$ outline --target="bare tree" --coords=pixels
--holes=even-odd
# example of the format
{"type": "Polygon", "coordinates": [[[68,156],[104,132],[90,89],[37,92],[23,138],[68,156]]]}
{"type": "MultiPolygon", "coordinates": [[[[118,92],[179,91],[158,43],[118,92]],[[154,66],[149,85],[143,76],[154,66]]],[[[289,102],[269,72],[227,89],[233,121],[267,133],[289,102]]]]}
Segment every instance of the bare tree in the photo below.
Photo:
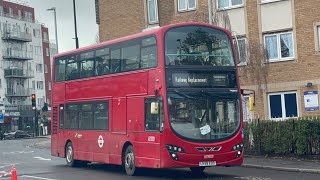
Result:
{"type": "Polygon", "coordinates": [[[260,90],[267,89],[267,85],[268,67],[269,67],[267,62],[268,60],[267,52],[263,44],[252,42],[251,43],[247,43],[245,47],[246,56],[245,60],[245,64],[244,66],[240,66],[239,69],[242,75],[241,79],[245,80],[246,84],[257,85],[258,85],[259,89],[260,90]]]}
{"type": "Polygon", "coordinates": [[[232,29],[231,31],[231,26],[229,16],[227,10],[223,9],[219,9],[219,10],[216,9],[213,13],[212,19],[212,23],[217,26],[222,27],[230,31],[231,33],[232,29]]]}
{"type": "Polygon", "coordinates": [[[95,36],[94,43],[92,44],[96,44],[100,43],[100,39],[99,32],[97,32],[95,36]]]}

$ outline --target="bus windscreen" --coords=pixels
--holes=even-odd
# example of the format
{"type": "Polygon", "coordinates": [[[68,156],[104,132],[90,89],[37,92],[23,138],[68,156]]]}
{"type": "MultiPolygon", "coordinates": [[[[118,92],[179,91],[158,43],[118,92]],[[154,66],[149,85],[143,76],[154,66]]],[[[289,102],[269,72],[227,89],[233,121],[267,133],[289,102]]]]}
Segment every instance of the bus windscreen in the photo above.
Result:
{"type": "Polygon", "coordinates": [[[169,66],[194,65],[207,66],[233,66],[235,65],[233,56],[231,43],[230,40],[225,32],[221,30],[202,26],[182,26],[184,27],[173,28],[166,32],[165,39],[165,57],[166,65],[169,66]]]}

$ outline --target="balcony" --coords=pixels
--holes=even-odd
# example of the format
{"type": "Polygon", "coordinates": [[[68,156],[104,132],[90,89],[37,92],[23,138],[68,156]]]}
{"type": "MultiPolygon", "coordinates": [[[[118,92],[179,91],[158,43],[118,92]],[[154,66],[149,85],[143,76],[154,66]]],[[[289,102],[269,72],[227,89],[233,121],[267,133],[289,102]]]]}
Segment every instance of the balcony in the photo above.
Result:
{"type": "Polygon", "coordinates": [[[20,103],[16,104],[5,104],[4,107],[6,111],[28,111],[32,110],[32,105],[30,104],[31,105],[27,105],[24,103],[20,104],[20,103]]]}
{"type": "Polygon", "coordinates": [[[32,52],[24,51],[20,50],[16,50],[9,48],[3,51],[3,59],[9,59],[26,60],[31,60],[33,59],[32,52]]]}
{"type": "Polygon", "coordinates": [[[33,78],[34,76],[34,71],[30,70],[28,70],[21,68],[7,68],[9,69],[4,69],[4,77],[7,78],[33,78]]]}
{"type": "Polygon", "coordinates": [[[32,40],[32,35],[28,33],[17,31],[5,31],[2,36],[2,39],[5,40],[12,40],[24,42],[31,42],[32,40]]]}
{"type": "Polygon", "coordinates": [[[14,88],[7,88],[5,94],[6,97],[27,97],[31,96],[32,92],[32,89],[30,88],[24,88],[24,87],[20,85],[16,85],[18,86],[14,88]]]}
{"type": "Polygon", "coordinates": [[[31,22],[35,23],[35,20],[31,19],[33,18],[28,17],[24,17],[13,14],[7,13],[1,15],[8,18],[10,18],[15,19],[27,22],[31,22]]]}

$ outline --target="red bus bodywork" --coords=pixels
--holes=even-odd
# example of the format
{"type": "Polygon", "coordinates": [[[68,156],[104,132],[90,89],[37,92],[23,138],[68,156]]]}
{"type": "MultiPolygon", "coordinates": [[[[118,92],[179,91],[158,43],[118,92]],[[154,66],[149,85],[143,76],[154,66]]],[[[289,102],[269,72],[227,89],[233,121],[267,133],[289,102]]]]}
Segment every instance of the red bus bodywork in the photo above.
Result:
{"type": "MultiPolygon", "coordinates": [[[[146,132],[144,126],[144,97],[155,97],[155,89],[159,96],[166,97],[165,69],[164,56],[164,39],[165,33],[168,29],[180,26],[195,25],[205,26],[222,30],[228,34],[230,41],[232,41],[230,33],[220,28],[206,24],[200,23],[182,23],[167,26],[134,35],[87,47],[56,55],[54,59],[64,56],[85,51],[128,40],[151,35],[156,37],[158,49],[158,66],[154,68],[133,71],[88,78],[58,82],[53,82],[52,89],[52,118],[51,155],[59,157],[65,157],[67,143],[72,142],[74,149],[74,159],[112,164],[122,165],[125,148],[129,145],[133,146],[135,154],[135,167],[159,168],[182,167],[198,167],[200,161],[215,161],[217,166],[228,166],[241,165],[243,161],[243,153],[239,156],[237,155],[238,151],[232,150],[233,146],[243,142],[243,130],[242,113],[241,113],[240,127],[233,137],[227,139],[222,141],[211,143],[199,143],[187,141],[176,136],[172,130],[168,118],[168,109],[164,108],[164,132],[146,132]],[[72,102],[78,102],[93,101],[96,100],[109,100],[109,131],[85,130],[73,130],[59,129],[59,105],[72,102]],[[173,160],[166,146],[168,144],[175,145],[184,149],[184,153],[178,153],[179,160],[173,160]],[[200,147],[205,148],[205,152],[200,152],[195,148],[200,147]],[[99,136],[103,136],[103,140],[98,142],[99,136]],[[99,143],[104,145],[99,148],[99,143]]],[[[167,101],[164,101],[164,107],[167,107],[167,101]]],[[[240,93],[239,82],[238,78],[238,89],[240,93]]],[[[52,67],[55,67],[55,60],[52,67]]]]}

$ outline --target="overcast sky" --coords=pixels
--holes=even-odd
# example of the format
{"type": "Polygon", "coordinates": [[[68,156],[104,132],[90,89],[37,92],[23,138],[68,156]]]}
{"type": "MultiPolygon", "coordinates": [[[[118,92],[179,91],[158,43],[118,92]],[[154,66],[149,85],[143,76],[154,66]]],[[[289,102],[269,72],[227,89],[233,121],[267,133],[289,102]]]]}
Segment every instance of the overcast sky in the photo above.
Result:
{"type": "MultiPolygon", "coordinates": [[[[54,18],[53,11],[48,11],[46,10],[52,7],[56,7],[57,20],[58,36],[59,52],[64,52],[70,50],[75,49],[75,39],[71,39],[75,37],[74,23],[73,8],[73,0],[24,0],[27,4],[35,9],[35,18],[40,22],[45,24],[45,26],[49,28],[49,36],[50,40],[55,40],[54,18]]],[[[95,13],[95,0],[76,0],[77,26],[77,31],[79,42],[79,47],[82,47],[94,44],[96,35],[98,32],[98,25],[96,24],[95,13]]]]}

